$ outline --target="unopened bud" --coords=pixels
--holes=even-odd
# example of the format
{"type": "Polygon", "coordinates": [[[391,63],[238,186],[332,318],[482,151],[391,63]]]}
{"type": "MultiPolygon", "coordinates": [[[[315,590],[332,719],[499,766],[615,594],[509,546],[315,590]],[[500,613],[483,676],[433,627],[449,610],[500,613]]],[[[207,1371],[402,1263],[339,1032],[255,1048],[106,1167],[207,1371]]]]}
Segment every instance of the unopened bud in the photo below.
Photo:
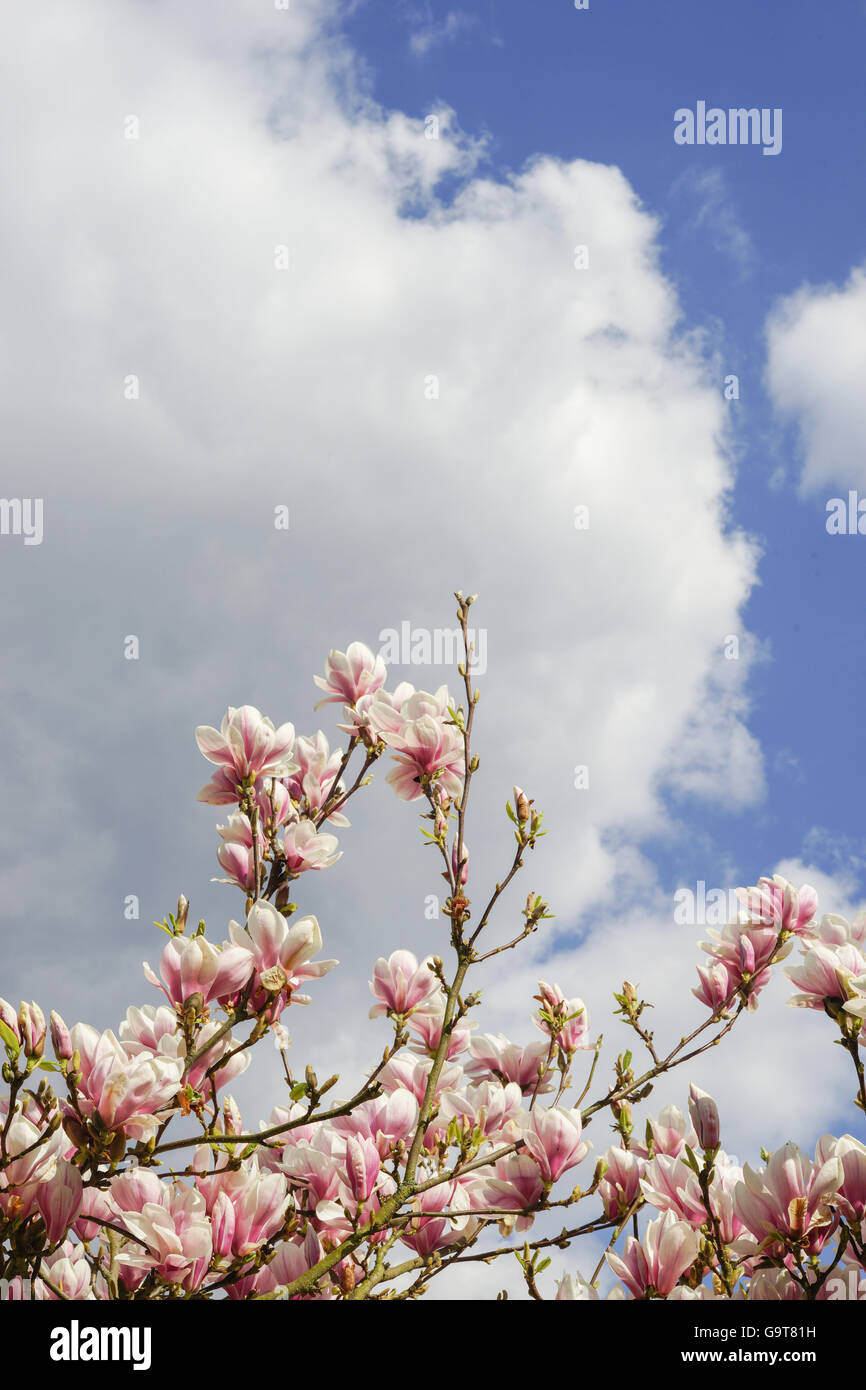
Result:
{"type": "Polygon", "coordinates": [[[185,895],[181,894],[178,899],[177,908],[175,918],[177,926],[183,931],[186,925],[189,907],[189,903],[185,895]]]}
{"type": "Polygon", "coordinates": [[[55,1010],[50,1013],[50,1028],[53,1050],[58,1061],[69,1060],[73,1057],[73,1050],[70,1033],[63,1019],[55,1010]]]}
{"type": "Polygon", "coordinates": [[[523,825],[529,818],[529,809],[530,803],[522,789],[516,786],[513,787],[514,806],[518,822],[523,825]]]}
{"type": "Polygon", "coordinates": [[[704,1150],[711,1150],[717,1148],[720,1142],[720,1119],[717,1105],[711,1096],[692,1083],[690,1087],[689,1112],[699,1143],[704,1150]]]}
{"type": "Polygon", "coordinates": [[[29,1005],[22,1002],[19,1013],[19,1022],[23,1048],[28,1058],[39,1059],[43,1053],[47,1030],[45,1019],[41,1009],[35,1002],[29,1005]]]}

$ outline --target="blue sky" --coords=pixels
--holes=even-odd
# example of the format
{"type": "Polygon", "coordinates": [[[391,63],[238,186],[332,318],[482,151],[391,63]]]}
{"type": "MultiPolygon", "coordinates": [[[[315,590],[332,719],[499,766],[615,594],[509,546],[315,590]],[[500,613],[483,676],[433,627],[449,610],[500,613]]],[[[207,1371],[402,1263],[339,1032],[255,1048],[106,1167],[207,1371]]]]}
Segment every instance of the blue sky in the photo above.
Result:
{"type": "MultiPolygon", "coordinates": [[[[866,841],[857,768],[866,762],[866,723],[861,716],[865,615],[861,601],[866,551],[858,538],[826,535],[826,497],[847,494],[848,482],[804,500],[790,487],[768,486],[780,467],[791,481],[798,471],[798,433],[774,412],[764,388],[765,321],[775,301],[805,283],[841,282],[864,256],[866,112],[862,97],[862,55],[866,12],[861,4],[815,5],[735,0],[724,7],[690,3],[595,2],[579,13],[569,3],[403,4],[364,0],[345,27],[368,63],[376,99],[422,117],[438,98],[454,108],[465,131],[489,135],[489,171],[498,179],[540,153],[616,164],[644,204],[662,218],[661,265],[676,286],[688,325],[705,327],[720,347],[723,370],[739,376],[740,399],[729,406],[739,460],[732,511],[734,521],[759,537],[766,556],[744,614],[748,627],[770,644],[771,659],[754,672],[751,728],[767,751],[768,797],[759,815],[733,816],[709,804],[701,813],[701,832],[717,836],[722,855],[733,852],[745,870],[785,856],[814,824],[826,827],[866,888],[866,841]],[[709,106],[783,108],[782,153],[764,157],[759,147],[682,147],[673,143],[673,112],[702,100],[709,106]],[[720,177],[718,204],[700,220],[700,175],[720,177]],[[423,53],[410,51],[411,34],[430,36],[423,53]],[[448,35],[447,14],[461,16],[448,35]]],[[[675,877],[685,869],[682,853],[658,845],[658,859],[675,877]]]]}
{"type": "MultiPolygon", "coordinates": [[[[0,148],[11,173],[0,233],[1,367],[8,419],[3,495],[45,498],[44,543],[0,537],[1,707],[10,751],[0,775],[0,885],[6,941],[2,994],[114,1029],[129,1003],[158,1002],[140,972],[162,943],[152,926],[185,893],[218,942],[243,902],[216,877],[217,814],[194,799],[209,774],[192,733],[241,703],[336,741],[336,717],[312,709],[326,653],[406,622],[429,629],[453,624],[453,589],[477,592],[489,657],[477,734],[482,763],[469,838],[476,881],[497,881],[511,848],[502,806],[515,781],[537,799],[551,830],[502,916],[505,931],[532,887],[557,913],[544,935],[491,963],[483,1029],[526,1040],[539,975],[582,997],[610,1044],[610,993],[628,972],[656,1003],[659,1031],[698,1021],[691,990],[703,927],[674,924],[674,889],[699,882],[724,890],[777,871],[819,887],[822,909],[852,913],[866,900],[866,849],[861,811],[864,536],[827,535],[826,500],[866,488],[863,5],[635,3],[438,4],[293,0],[288,12],[253,0],[47,0],[18,14],[0,73],[17,124],[0,148]],[[673,112],[698,104],[783,110],[783,148],[676,145],[673,112]],[[274,530],[275,506],[290,505],[290,531],[274,530]],[[591,528],[575,530],[574,505],[590,506],[591,528]],[[573,246],[587,243],[591,268],[573,266],[573,246]],[[739,376],[739,400],[723,399],[726,374],[739,376]],[[741,640],[737,662],[722,656],[728,634],[741,640]],[[590,767],[590,789],[575,789],[576,765],[590,767]],[[439,114],[441,139],[424,138],[429,114],[439,114]],[[126,635],[140,637],[139,659],[124,658],[126,635]]],[[[423,904],[439,887],[411,808],[394,801],[382,772],[339,836],[343,859],[302,886],[339,968],[317,986],[323,1004],[290,1021],[295,1050],[324,1074],[361,1069],[372,961],[395,950],[442,951],[423,904]]],[[[730,1149],[755,1162],[761,1146],[851,1128],[851,1080],[821,1016],[790,1011],[782,980],[722,1049],[659,1085],[652,1104],[684,1103],[690,1078],[718,1097],[730,1149]]],[[[274,1055],[237,1087],[250,1124],[269,1113],[279,1078],[274,1055]]],[[[409,665],[393,673],[431,691],[455,673],[409,665]]]]}

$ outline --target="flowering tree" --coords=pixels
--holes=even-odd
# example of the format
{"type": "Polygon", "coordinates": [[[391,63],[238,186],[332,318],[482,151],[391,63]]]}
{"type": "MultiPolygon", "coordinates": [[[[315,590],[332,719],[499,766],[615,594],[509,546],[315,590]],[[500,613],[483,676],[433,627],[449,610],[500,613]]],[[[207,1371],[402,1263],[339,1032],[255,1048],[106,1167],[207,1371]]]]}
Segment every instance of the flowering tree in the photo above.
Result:
{"type": "Polygon", "coordinates": [[[798,989],[792,1004],[825,1012],[855,1071],[857,1108],[866,1109],[862,1048],[866,1039],[866,918],[816,917],[817,894],[776,877],[739,891],[738,919],[711,936],[695,993],[707,1011],[701,1026],[666,1050],[644,1024],[646,1003],[628,981],[613,997],[644,1064],[628,1050],[617,1056],[609,1085],[590,1097],[600,1054],[583,1001],[541,981],[533,1021],[541,1037],[524,1045],[475,1031],[480,995],[466,986],[487,959],[517,946],[550,916],[543,898],[530,892],[516,927],[497,935],[500,899],[542,834],[542,814],[519,787],[506,809],[516,846],[502,882],[470,899],[467,819],[473,775],[472,731],[478,697],[471,684],[470,599],[456,594],[464,643],[463,704],[401,684],[389,693],[386,665],[360,642],[330,655],[316,685],[344,711],[345,750],[332,753],[325,733],[299,738],[288,722],[277,728],[253,707],[229,708],[220,728],[199,727],[197,745],[215,769],[199,800],[230,808],[216,855],[228,882],[244,894],[244,922],[231,921],[222,946],[208,937],[204,921],[190,931],[185,897],[161,925],[168,937],[157,969],[143,968],[166,1002],[130,1008],[117,1034],[45,1016],[37,1004],[0,1004],[5,1094],[0,1100],[0,1274],[11,1297],[82,1300],[416,1298],[449,1267],[516,1254],[533,1299],[551,1248],[604,1232],[608,1248],[590,1276],[561,1276],[556,1298],[598,1299],[597,1282],[606,1259],[620,1298],[799,1300],[856,1297],[866,1268],[866,1147],[849,1135],[819,1138],[812,1159],[790,1144],[742,1170],[721,1148],[718,1110],[712,1098],[691,1085],[687,1114],[669,1106],[636,1131],[634,1109],[649,1097],[656,1078],[716,1045],[751,1010],[776,967],[798,944],[803,960],[785,971],[798,989]],[[386,778],[401,801],[421,803],[424,836],[442,856],[451,962],[398,949],[372,966],[373,1017],[388,1020],[391,1039],[358,1093],[336,1104],[326,1099],[338,1080],[290,1070],[283,1018],[337,962],[323,959],[320,924],[289,901],[307,873],[335,863],[344,808],[386,753],[394,763],[386,778]],[[281,1051],[287,1093],[258,1131],[248,1129],[225,1087],[249,1065],[250,1049],[270,1032],[281,1051]],[[585,1130],[606,1111],[618,1140],[590,1165],[585,1130]],[[561,1209],[565,1224],[556,1235],[530,1239],[536,1215],[561,1209]],[[49,1032],[55,1061],[44,1056],[49,1032]]]}

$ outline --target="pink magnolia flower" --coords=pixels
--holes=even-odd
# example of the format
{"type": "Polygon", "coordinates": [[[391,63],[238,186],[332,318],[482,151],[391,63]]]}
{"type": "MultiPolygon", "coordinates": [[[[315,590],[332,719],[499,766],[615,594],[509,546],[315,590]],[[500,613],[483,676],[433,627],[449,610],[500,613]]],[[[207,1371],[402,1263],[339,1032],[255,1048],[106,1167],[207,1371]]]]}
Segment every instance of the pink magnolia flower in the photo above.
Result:
{"type": "Polygon", "coordinates": [[[686,1221],[678,1220],[672,1211],[665,1211],[662,1216],[648,1224],[640,1241],[631,1236],[626,1239],[622,1257],[608,1251],[605,1257],[611,1269],[637,1299],[643,1299],[655,1295],[666,1299],[680,1278],[696,1260],[700,1245],[700,1236],[686,1221]]]}
{"type": "MultiPolygon", "coordinates": [[[[664,1154],[676,1157],[680,1155],[686,1145],[694,1149],[698,1147],[698,1138],[689,1120],[676,1106],[670,1105],[662,1109],[656,1117],[650,1117],[647,1122],[647,1128],[653,1155],[664,1154]]],[[[633,1144],[634,1151],[644,1157],[650,1157],[649,1148],[636,1139],[633,1144]]]]}
{"type": "Polygon", "coordinates": [[[786,1269],[757,1269],[752,1275],[749,1285],[749,1301],[799,1301],[806,1298],[805,1293],[786,1269]]]}
{"type": "Polygon", "coordinates": [[[213,1001],[220,1002],[237,993],[248,982],[251,968],[248,955],[237,947],[225,946],[222,950],[201,936],[192,937],[174,936],[167,943],[161,954],[159,969],[162,982],[156,976],[148,963],[144,961],[144,973],[149,982],[162,990],[171,1005],[181,1008],[192,995],[200,994],[205,1005],[213,1001]]]}
{"type": "Polygon", "coordinates": [[[699,1228],[708,1218],[697,1175],[679,1158],[664,1154],[660,1154],[647,1163],[641,1182],[641,1188],[647,1201],[661,1211],[671,1211],[679,1218],[699,1228]]]}
{"type": "MultiPolygon", "coordinates": [[[[320,729],[311,738],[299,737],[296,742],[294,755],[298,770],[286,779],[286,786],[291,799],[305,816],[312,816],[322,808],[331,795],[344,791],[343,783],[335,784],[335,778],[343,756],[338,748],[331,754],[327,736],[320,729]]],[[[336,826],[347,827],[350,823],[344,814],[337,812],[328,816],[327,821],[336,826]]]]}
{"type": "MultiPolygon", "coordinates": [[[[84,1246],[65,1239],[57,1250],[43,1258],[40,1267],[55,1288],[59,1289],[59,1294],[52,1291],[40,1277],[33,1281],[33,1292],[36,1299],[44,1301],[59,1301],[62,1294],[69,1301],[93,1301],[97,1296],[92,1286],[93,1277],[84,1246]]],[[[96,1285],[100,1289],[100,1282],[97,1278],[96,1285]]],[[[100,1292],[100,1297],[105,1297],[105,1292],[100,1292]]]]}
{"type": "Polygon", "coordinates": [[[370,720],[380,736],[395,752],[396,767],[385,778],[401,799],[411,801],[425,795],[422,779],[435,786],[440,795],[456,796],[462,787],[464,771],[464,748],[462,735],[453,725],[446,723],[449,699],[447,687],[443,686],[433,695],[416,690],[404,703],[399,711],[394,710],[386,699],[377,698],[371,706],[370,720]]]}
{"type": "Polygon", "coordinates": [[[779,1236],[800,1240],[809,1254],[817,1253],[836,1224],[837,1218],[830,1209],[831,1199],[836,1197],[844,1181],[844,1169],[840,1159],[834,1156],[814,1165],[795,1144],[789,1142],[773,1154],[764,1171],[759,1174],[744,1164],[743,1181],[736,1186],[735,1199],[737,1211],[745,1227],[759,1242],[759,1249],[770,1254],[786,1254],[786,1248],[779,1236]]]}
{"type": "Polygon", "coordinates": [[[816,928],[816,935],[828,946],[854,945],[866,953],[866,911],[861,911],[850,921],[837,914],[825,914],[816,928]]]}
{"type": "MultiPolygon", "coordinates": [[[[35,1207],[41,1187],[54,1179],[58,1163],[69,1142],[61,1131],[46,1136],[43,1127],[21,1113],[13,1115],[5,1136],[5,1151],[10,1160],[0,1172],[0,1210],[10,1217],[28,1215],[35,1207]]],[[[1,1116],[2,1121],[5,1126],[6,1116],[1,1116]]]]}
{"type": "Polygon", "coordinates": [[[477,1080],[492,1076],[501,1081],[503,1085],[514,1082],[520,1086],[524,1096],[532,1096],[536,1091],[540,1095],[551,1091],[552,1068],[548,1062],[548,1045],[543,1043],[533,1043],[523,1047],[512,1043],[503,1035],[486,1034],[469,1040],[469,1050],[472,1060],[467,1067],[468,1074],[477,1080]]]}
{"type": "Polygon", "coordinates": [[[253,706],[245,705],[239,708],[229,707],[218,731],[210,726],[199,726],[196,731],[196,740],[200,750],[208,761],[233,772],[239,782],[268,774],[281,775],[293,767],[291,754],[295,738],[294,726],[289,722],[277,728],[253,706]]]}
{"type": "MultiPolygon", "coordinates": [[[[377,1078],[384,1091],[391,1092],[401,1089],[406,1089],[412,1094],[420,1105],[423,1101],[429,1075],[434,1061],[428,1057],[412,1057],[404,1055],[397,1055],[389,1060],[377,1078]]],[[[435,1090],[437,1100],[446,1092],[456,1089],[463,1075],[461,1066],[457,1063],[447,1063],[442,1067],[435,1090]]]]}
{"type": "Polygon", "coordinates": [[[64,1159],[60,1159],[54,1174],[49,1181],[41,1184],[37,1191],[37,1203],[44,1220],[49,1241],[54,1245],[62,1240],[77,1217],[81,1208],[83,1193],[83,1182],[80,1170],[64,1159]]]}
{"type": "Polygon", "coordinates": [[[531,1111],[523,1134],[525,1149],[538,1165],[543,1179],[546,1183],[555,1183],[565,1171],[578,1164],[586,1157],[590,1147],[582,1138],[582,1123],[579,1111],[555,1107],[542,1110],[537,1108],[531,1111]]]}
{"type": "Polygon", "coordinates": [[[633,1151],[611,1146],[603,1156],[607,1168],[598,1186],[598,1192],[605,1214],[609,1219],[618,1220],[626,1214],[641,1192],[640,1182],[645,1166],[645,1160],[633,1151]]]}
{"type": "Polygon", "coordinates": [[[818,903],[817,890],[806,884],[797,891],[789,881],[776,874],[772,879],[763,876],[756,887],[736,889],[737,895],[744,907],[746,913],[752,921],[772,924],[776,932],[785,931],[798,935],[806,931],[813,920],[818,903]]]}
{"type": "Polygon", "coordinates": [[[802,964],[786,968],[784,973],[801,991],[788,1001],[791,1006],[823,1010],[825,1002],[845,1002],[850,996],[849,982],[866,971],[866,957],[856,945],[849,943],[827,945],[817,942],[809,945],[804,951],[802,964]]]}
{"type": "Polygon", "coordinates": [[[590,1025],[588,1011],[580,998],[566,999],[558,984],[551,985],[539,980],[539,1000],[541,1007],[538,1014],[533,1016],[534,1025],[550,1037],[554,1038],[564,1053],[569,1057],[577,1050],[585,1049],[592,1046],[589,1036],[590,1025]],[[552,1026],[543,1015],[547,1015],[556,1020],[552,1026]]]}
{"type": "MultiPolygon", "coordinates": [[[[410,1045],[411,1050],[434,1057],[441,1038],[445,1016],[445,1001],[443,997],[437,1000],[429,1002],[408,1019],[408,1027],[416,1036],[410,1045]]],[[[471,1033],[477,1026],[477,1022],[465,1019],[452,1024],[446,1056],[451,1060],[467,1049],[471,1033]]]]}
{"type": "Polygon", "coordinates": [[[396,950],[388,958],[380,957],[373,966],[373,978],[369,983],[370,990],[379,1002],[370,1008],[369,1017],[374,1018],[390,1012],[405,1016],[413,1012],[420,1007],[441,989],[440,983],[428,967],[432,962],[432,956],[426,956],[420,965],[412,952],[405,950],[396,950]]]}
{"type": "MultiPolygon", "coordinates": [[[[249,818],[243,813],[234,813],[229,817],[227,825],[216,827],[223,843],[217,848],[218,861],[228,876],[223,882],[229,882],[251,893],[256,891],[255,874],[254,838],[249,818]]],[[[260,867],[267,844],[263,830],[259,829],[256,836],[260,867]]]]}
{"type": "MultiPolygon", "coordinates": [[[[280,1243],[273,1258],[260,1272],[255,1281],[256,1291],[260,1293],[269,1292],[288,1285],[312,1268],[323,1258],[324,1252],[317,1234],[309,1224],[303,1239],[297,1237],[280,1243]]],[[[311,1294],[293,1296],[293,1298],[329,1297],[329,1290],[324,1288],[311,1294]]]]}
{"type": "Polygon", "coordinates": [[[544,1194],[543,1178],[537,1162],[527,1154],[519,1153],[500,1158],[488,1168],[481,1169],[464,1183],[470,1197],[473,1211],[482,1212],[489,1208],[510,1211],[527,1211],[526,1215],[511,1214],[501,1218],[498,1223],[500,1234],[507,1236],[514,1232],[520,1233],[532,1226],[535,1217],[527,1210],[538,1204],[544,1194]]]}
{"type": "Polygon", "coordinates": [[[402,1242],[421,1256],[426,1256],[446,1247],[471,1234],[477,1223],[472,1219],[470,1198],[467,1192],[456,1182],[446,1183],[430,1188],[413,1198],[410,1208],[419,1215],[407,1223],[400,1234],[402,1242]],[[460,1213],[456,1217],[434,1213],[453,1212],[460,1213]]]}
{"type": "Polygon", "coordinates": [[[133,1238],[122,1242],[117,1258],[125,1281],[127,1272],[132,1272],[134,1287],[142,1276],[153,1269],[166,1283],[177,1284],[188,1291],[198,1288],[209,1267],[213,1252],[211,1228],[202,1194],[181,1182],[158,1182],[159,1192],[153,1191],[153,1200],[146,1200],[139,1206],[132,1195],[132,1187],[115,1182],[111,1186],[111,1198],[119,1222],[133,1238]]]}
{"type": "Polygon", "coordinates": [[[80,1058],[81,1079],[77,1086],[79,1107],[87,1119],[98,1115],[107,1132],[122,1130],[127,1136],[138,1139],[148,1139],[158,1125],[161,1112],[173,1103],[181,1082],[184,1065],[182,1059],[155,1056],[146,1051],[133,1056],[126,1051],[111,1030],[101,1033],[88,1025],[77,1023],[71,1031],[71,1038],[80,1058]]]}
{"type": "Polygon", "coordinates": [[[360,737],[369,745],[377,743],[381,738],[380,727],[383,717],[383,712],[386,707],[398,714],[403,705],[415,691],[415,687],[410,682],[400,682],[393,692],[389,692],[382,688],[360,696],[354,705],[345,705],[344,712],[347,723],[337,726],[339,730],[351,736],[360,737]]]}
{"type": "Polygon", "coordinates": [[[326,693],[325,698],[317,703],[316,708],[329,703],[342,703],[353,707],[360,697],[372,694],[382,687],[387,677],[387,667],[382,657],[375,655],[364,643],[352,642],[345,653],[333,649],[329,654],[325,664],[325,677],[314,676],[315,684],[326,693]]]}
{"type": "Polygon", "coordinates": [[[419,1112],[419,1103],[414,1094],[408,1090],[398,1089],[370,1100],[355,1108],[350,1115],[339,1117],[332,1121],[329,1126],[334,1135],[343,1138],[353,1134],[360,1138],[369,1138],[374,1142],[381,1157],[386,1158],[400,1141],[406,1142],[414,1134],[419,1112]]]}
{"type": "Polygon", "coordinates": [[[821,1136],[816,1147],[816,1164],[823,1164],[832,1158],[838,1159],[842,1166],[842,1181],[838,1191],[840,1209],[850,1222],[861,1223],[866,1217],[866,1145],[847,1133],[837,1139],[830,1135],[821,1136]]]}
{"type": "Polygon", "coordinates": [[[339,963],[335,960],[313,961],[312,957],[322,948],[322,936],[317,919],[310,915],[290,923],[269,901],[260,898],[250,908],[245,929],[235,921],[230,921],[229,930],[234,949],[243,953],[246,960],[246,979],[254,972],[255,984],[251,999],[252,1007],[258,1011],[268,1006],[268,1016],[277,1019],[287,1003],[309,1003],[309,996],[297,993],[298,987],[306,981],[321,978],[339,963]]]}
{"type": "MultiPolygon", "coordinates": [[[[286,1210],[291,1200],[285,1175],[279,1172],[263,1171],[255,1155],[243,1161],[239,1169],[233,1170],[222,1168],[196,1178],[196,1186],[209,1215],[213,1213],[220,1193],[224,1193],[234,1209],[234,1224],[231,1234],[231,1256],[238,1257],[251,1254],[280,1230],[284,1223],[286,1210]]],[[[220,1219],[224,1213],[224,1203],[220,1208],[220,1219]]],[[[221,1233],[224,1239],[227,1232],[223,1229],[221,1233]]]]}
{"type": "Polygon", "coordinates": [[[284,1173],[290,1186],[311,1194],[311,1201],[301,1200],[298,1204],[304,1208],[335,1200],[340,1191],[341,1161],[334,1152],[327,1135],[319,1135],[311,1141],[302,1141],[296,1144],[287,1144],[281,1151],[281,1169],[284,1173]]]}
{"type": "MultiPolygon", "coordinates": [[[[126,1052],[131,1056],[146,1051],[156,1055],[186,1060],[187,1048],[174,1011],[166,1006],[155,1007],[146,1005],[140,1008],[130,1007],[119,1029],[119,1038],[126,1052]]],[[[239,1039],[230,1034],[221,1034],[209,1049],[208,1040],[221,1033],[221,1025],[214,1020],[202,1025],[195,1037],[195,1054],[201,1054],[191,1066],[185,1066],[184,1079],[197,1091],[201,1091],[207,1071],[227,1053],[238,1047],[239,1039]]],[[[235,1054],[225,1065],[215,1070],[207,1083],[208,1099],[214,1085],[218,1091],[247,1069],[251,1061],[250,1053],[246,1051],[235,1054]]]]}
{"type": "Polygon", "coordinates": [[[283,839],[283,846],[288,872],[297,875],[308,870],[322,870],[331,866],[341,857],[342,851],[338,851],[338,839],[331,834],[319,832],[310,820],[300,820],[287,827],[283,839]]]}
{"type": "MultiPolygon", "coordinates": [[[[729,1002],[734,992],[739,990],[745,999],[749,1010],[754,1011],[758,1005],[758,995],[770,978],[772,964],[783,959],[789,954],[793,944],[793,938],[779,946],[779,933],[781,928],[776,921],[771,924],[758,921],[751,924],[730,923],[720,932],[710,929],[708,934],[713,940],[701,943],[701,949],[726,968],[731,992],[725,1002],[729,1002]]],[[[705,976],[700,971],[702,982],[706,983],[705,976]]]]}
{"type": "Polygon", "coordinates": [[[492,1139],[498,1144],[516,1143],[523,1138],[523,1127],[526,1118],[521,1109],[522,1093],[514,1082],[504,1087],[494,1082],[486,1081],[459,1092],[450,1092],[442,1097],[438,1113],[431,1122],[425,1134],[425,1147],[432,1153],[443,1140],[450,1124],[456,1120],[463,1131],[469,1135],[480,1133],[483,1137],[492,1139]]]}

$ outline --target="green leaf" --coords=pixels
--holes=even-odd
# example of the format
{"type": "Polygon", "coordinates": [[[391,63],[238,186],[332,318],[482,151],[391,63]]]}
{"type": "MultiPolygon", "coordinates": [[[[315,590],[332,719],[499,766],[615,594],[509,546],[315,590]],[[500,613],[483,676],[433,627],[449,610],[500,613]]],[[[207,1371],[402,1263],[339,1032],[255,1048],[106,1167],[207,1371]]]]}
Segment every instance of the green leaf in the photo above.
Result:
{"type": "Polygon", "coordinates": [[[11,1028],[0,1018],[0,1037],[5,1045],[12,1059],[17,1059],[21,1049],[21,1045],[11,1028]]]}

